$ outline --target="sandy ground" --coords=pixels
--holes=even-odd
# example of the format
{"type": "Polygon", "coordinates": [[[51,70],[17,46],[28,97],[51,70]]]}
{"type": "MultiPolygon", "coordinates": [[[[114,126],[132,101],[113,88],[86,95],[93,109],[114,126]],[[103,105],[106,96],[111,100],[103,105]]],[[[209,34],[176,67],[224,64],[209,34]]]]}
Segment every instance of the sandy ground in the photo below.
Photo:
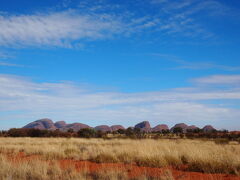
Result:
{"type": "MultiPolygon", "coordinates": [[[[64,160],[58,160],[60,167],[64,169],[71,167],[75,167],[77,171],[88,171],[93,172],[107,170],[119,171],[123,171],[128,173],[129,178],[134,178],[141,177],[141,175],[146,175],[149,177],[159,177],[163,175],[165,174],[163,173],[169,173],[177,180],[240,180],[240,177],[232,175],[224,174],[209,174],[197,172],[192,172],[180,170],[175,169],[171,167],[158,168],[146,167],[138,166],[133,164],[113,163],[98,163],[87,161],[81,161],[66,159],[62,159],[64,160]]],[[[20,161],[27,161],[35,159],[41,159],[41,157],[37,155],[26,156],[24,153],[19,153],[16,157],[8,156],[9,160],[13,162],[20,161]]]]}

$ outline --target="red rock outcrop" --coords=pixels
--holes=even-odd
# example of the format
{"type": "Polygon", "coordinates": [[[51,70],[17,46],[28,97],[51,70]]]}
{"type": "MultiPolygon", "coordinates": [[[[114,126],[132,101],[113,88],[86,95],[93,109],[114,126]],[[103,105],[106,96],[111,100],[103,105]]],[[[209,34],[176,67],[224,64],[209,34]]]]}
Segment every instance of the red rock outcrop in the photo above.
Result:
{"type": "Polygon", "coordinates": [[[135,128],[138,128],[142,130],[140,131],[150,132],[151,131],[151,127],[149,122],[148,121],[144,121],[135,125],[135,128]]]}
{"type": "Polygon", "coordinates": [[[159,125],[158,125],[151,129],[153,130],[150,131],[155,132],[161,132],[163,130],[169,130],[169,127],[165,124],[161,124],[159,125]]]}
{"type": "Polygon", "coordinates": [[[94,129],[98,131],[99,130],[103,132],[109,132],[107,131],[111,132],[112,130],[109,126],[105,125],[99,125],[101,126],[96,126],[94,129]]]}
{"type": "Polygon", "coordinates": [[[47,118],[43,118],[45,119],[40,119],[30,123],[23,127],[24,128],[31,128],[43,130],[47,129],[52,130],[56,129],[52,120],[47,118]]]}
{"type": "Polygon", "coordinates": [[[121,125],[114,125],[110,127],[112,131],[116,131],[120,129],[126,129],[121,125]]]}

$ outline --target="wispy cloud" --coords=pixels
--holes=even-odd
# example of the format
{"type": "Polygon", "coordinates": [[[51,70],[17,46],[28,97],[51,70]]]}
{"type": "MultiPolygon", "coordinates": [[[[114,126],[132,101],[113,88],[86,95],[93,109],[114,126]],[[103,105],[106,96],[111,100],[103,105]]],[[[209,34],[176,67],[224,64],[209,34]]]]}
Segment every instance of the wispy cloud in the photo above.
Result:
{"type": "Polygon", "coordinates": [[[0,16],[0,46],[11,46],[15,47],[30,46],[50,46],[71,47],[73,42],[76,43],[80,43],[77,41],[82,40],[108,38],[112,35],[121,31],[121,27],[123,26],[120,21],[110,16],[104,15],[83,15],[74,11],[66,11],[62,12],[57,12],[40,14],[26,15],[5,15],[0,16]]]}
{"type": "Polygon", "coordinates": [[[111,39],[114,37],[128,37],[134,34],[143,32],[144,30],[159,26],[160,20],[157,18],[146,16],[137,17],[128,13],[105,13],[106,7],[104,6],[99,6],[95,5],[87,8],[81,6],[81,10],[70,10],[58,12],[49,12],[24,15],[12,15],[6,14],[0,15],[0,46],[12,47],[16,48],[21,47],[50,47],[61,47],[70,48],[80,46],[87,42],[107,39],[111,39]],[[100,11],[98,9],[104,9],[104,12],[100,11]]]}
{"type": "Polygon", "coordinates": [[[200,61],[190,61],[184,60],[176,56],[172,55],[157,53],[153,53],[149,54],[157,57],[159,57],[159,59],[173,62],[177,64],[177,66],[170,69],[188,69],[192,70],[211,69],[217,69],[227,71],[239,71],[240,69],[240,67],[238,66],[232,66],[217,64],[212,62],[204,61],[198,62],[200,61]]]}
{"type": "Polygon", "coordinates": [[[173,11],[179,11],[181,12],[179,15],[185,16],[203,12],[208,13],[204,15],[210,14],[219,15],[221,15],[226,14],[230,9],[219,1],[217,0],[207,0],[203,1],[199,0],[180,0],[176,1],[164,0],[152,0],[151,3],[162,5],[163,9],[167,12],[171,13],[173,11]]]}
{"type": "Polygon", "coordinates": [[[10,55],[10,54],[3,51],[0,51],[0,59],[10,59],[14,57],[15,56],[10,55]]]}
{"type": "Polygon", "coordinates": [[[11,63],[6,60],[10,59],[14,58],[14,56],[9,54],[10,53],[3,52],[5,51],[0,51],[0,66],[13,67],[25,67],[23,65],[11,63]]]}
{"type": "Polygon", "coordinates": [[[25,67],[23,65],[15,64],[6,62],[0,61],[0,66],[14,67],[25,67]]]}
{"type": "Polygon", "coordinates": [[[221,84],[223,85],[226,84],[240,86],[240,75],[214,75],[212,76],[211,76],[200,78],[195,79],[194,82],[204,84],[213,84],[211,85],[221,84]]]}
{"type": "Polygon", "coordinates": [[[200,17],[214,18],[218,18],[223,16],[227,16],[234,11],[229,7],[228,7],[219,1],[215,0],[181,0],[177,1],[163,0],[152,0],[150,2],[160,9],[163,15],[165,15],[166,23],[160,28],[167,31],[165,32],[169,33],[173,33],[180,32],[186,36],[194,37],[199,36],[203,38],[209,38],[215,36],[214,32],[213,32],[202,22],[198,19],[196,15],[201,15],[200,17]]]}
{"type": "Polygon", "coordinates": [[[225,7],[218,2],[213,0],[201,1],[184,0],[179,2],[166,1],[154,1],[154,2],[159,2],[160,6],[145,4],[158,13],[153,14],[145,13],[138,14],[140,13],[135,9],[127,10],[124,4],[109,4],[101,2],[82,4],[78,8],[80,9],[51,12],[47,12],[31,14],[10,14],[4,13],[0,15],[0,46],[15,47],[37,46],[40,47],[48,46],[61,47],[68,47],[68,48],[81,45],[86,41],[98,40],[122,36],[128,37],[137,33],[144,33],[147,29],[148,34],[152,32],[159,32],[166,35],[173,34],[177,34],[181,36],[192,36],[209,37],[213,34],[194,18],[192,14],[203,11],[207,11],[212,13],[218,10],[220,6],[225,7]],[[178,12],[174,12],[177,8],[178,12]]]}
{"type": "MultiPolygon", "coordinates": [[[[201,124],[219,121],[234,121],[240,117],[239,109],[227,107],[222,107],[218,105],[202,103],[206,100],[240,100],[240,93],[239,89],[230,89],[210,90],[193,88],[179,89],[174,89],[167,91],[148,92],[138,93],[104,92],[98,92],[90,91],[84,87],[69,82],[47,83],[37,83],[23,77],[4,75],[0,75],[0,82],[1,86],[0,91],[0,112],[24,112],[17,115],[23,119],[30,120],[42,117],[52,117],[75,121],[89,121],[93,124],[98,124],[101,122],[109,122],[109,124],[117,123],[121,123],[125,125],[130,125],[142,120],[147,119],[154,123],[160,122],[171,123],[182,121],[192,124],[203,125],[201,124]]],[[[0,119],[4,119],[11,120],[12,114],[5,113],[0,119]]]]}

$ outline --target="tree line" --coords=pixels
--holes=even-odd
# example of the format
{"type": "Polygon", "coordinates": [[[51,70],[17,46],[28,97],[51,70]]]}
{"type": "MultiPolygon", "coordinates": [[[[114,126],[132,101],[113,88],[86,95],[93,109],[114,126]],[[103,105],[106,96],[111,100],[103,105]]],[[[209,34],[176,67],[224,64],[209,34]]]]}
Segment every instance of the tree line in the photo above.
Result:
{"type": "Polygon", "coordinates": [[[240,140],[240,133],[232,133],[225,130],[219,131],[216,130],[208,132],[204,132],[200,129],[188,130],[185,133],[182,128],[177,127],[171,132],[168,130],[164,130],[156,132],[145,132],[138,128],[134,128],[120,129],[116,131],[110,132],[105,132],[98,130],[87,128],[82,129],[76,132],[72,129],[67,130],[69,131],[64,132],[57,129],[55,130],[45,130],[35,129],[13,128],[6,131],[0,131],[0,136],[3,137],[70,137],[91,138],[107,138],[111,137],[122,138],[131,138],[135,139],[148,138],[152,138],[156,139],[161,138],[172,138],[176,137],[181,138],[210,138],[214,139],[219,138],[224,138],[228,140],[240,140]]]}

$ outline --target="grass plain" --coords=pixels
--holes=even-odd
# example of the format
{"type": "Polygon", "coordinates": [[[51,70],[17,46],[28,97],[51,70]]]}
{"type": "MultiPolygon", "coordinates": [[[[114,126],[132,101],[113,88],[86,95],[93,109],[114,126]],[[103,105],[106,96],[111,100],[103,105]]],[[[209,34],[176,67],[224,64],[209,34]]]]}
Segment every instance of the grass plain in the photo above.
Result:
{"type": "MultiPolygon", "coordinates": [[[[169,167],[186,171],[209,173],[233,174],[239,177],[240,173],[240,145],[236,142],[231,142],[228,144],[217,144],[213,141],[182,139],[173,140],[163,139],[153,140],[155,139],[143,139],[139,140],[127,139],[109,139],[111,140],[97,139],[67,138],[0,138],[0,179],[127,179],[127,171],[110,171],[102,170],[93,174],[89,173],[87,169],[80,173],[71,168],[64,169],[60,168],[57,162],[64,159],[68,159],[80,161],[88,161],[100,163],[117,163],[132,164],[139,166],[158,168],[169,167]],[[22,162],[18,166],[9,159],[9,157],[16,157],[19,153],[23,153],[27,157],[39,157],[22,162]]],[[[174,179],[169,172],[157,179],[174,179]]],[[[149,179],[147,176],[137,178],[144,179],[149,179]]]]}

